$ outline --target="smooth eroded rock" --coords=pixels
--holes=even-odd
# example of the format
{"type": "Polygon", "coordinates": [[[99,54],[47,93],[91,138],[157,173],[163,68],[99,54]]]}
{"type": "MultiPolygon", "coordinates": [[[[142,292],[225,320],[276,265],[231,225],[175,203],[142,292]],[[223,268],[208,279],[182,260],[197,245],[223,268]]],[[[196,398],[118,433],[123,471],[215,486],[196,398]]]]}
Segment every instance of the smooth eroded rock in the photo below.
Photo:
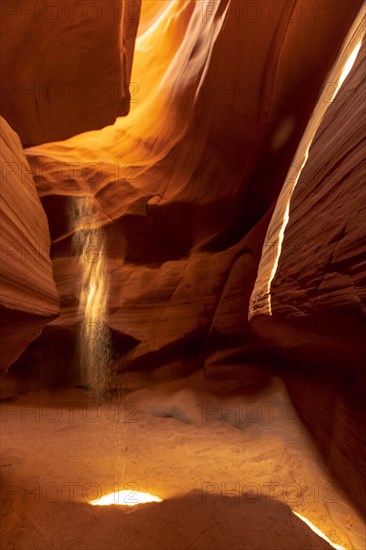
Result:
{"type": "Polygon", "coordinates": [[[129,110],[131,85],[130,80],[135,37],[139,20],[141,0],[97,0],[93,2],[78,1],[18,0],[13,2],[4,2],[1,7],[1,103],[0,112],[19,135],[23,144],[27,146],[67,138],[81,132],[102,127],[113,123],[117,117],[126,115],[129,110]]]}
{"type": "Polygon", "coordinates": [[[18,358],[27,345],[41,333],[43,326],[59,313],[59,296],[53,279],[52,264],[49,254],[50,248],[50,238],[47,220],[38,196],[28,163],[24,155],[19,138],[2,117],[0,121],[1,189],[1,222],[0,245],[1,257],[0,284],[1,370],[5,369],[18,358]]]}

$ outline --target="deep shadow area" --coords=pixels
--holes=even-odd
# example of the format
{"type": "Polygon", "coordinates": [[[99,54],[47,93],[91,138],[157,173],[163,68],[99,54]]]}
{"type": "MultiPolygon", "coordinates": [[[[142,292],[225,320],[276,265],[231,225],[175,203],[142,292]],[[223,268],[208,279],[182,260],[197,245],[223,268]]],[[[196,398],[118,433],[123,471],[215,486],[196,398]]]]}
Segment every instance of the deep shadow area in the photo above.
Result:
{"type": "MultiPolygon", "coordinates": [[[[32,342],[18,360],[14,362],[10,371],[2,380],[2,389],[0,398],[8,397],[28,392],[44,390],[52,390],[79,386],[83,384],[79,365],[80,361],[78,345],[80,334],[80,323],[72,327],[46,326],[41,335],[32,342]]],[[[119,355],[127,352],[136,345],[137,341],[131,336],[121,334],[115,331],[110,331],[113,363],[119,355]]],[[[28,331],[32,330],[32,326],[28,324],[28,331]]]]}

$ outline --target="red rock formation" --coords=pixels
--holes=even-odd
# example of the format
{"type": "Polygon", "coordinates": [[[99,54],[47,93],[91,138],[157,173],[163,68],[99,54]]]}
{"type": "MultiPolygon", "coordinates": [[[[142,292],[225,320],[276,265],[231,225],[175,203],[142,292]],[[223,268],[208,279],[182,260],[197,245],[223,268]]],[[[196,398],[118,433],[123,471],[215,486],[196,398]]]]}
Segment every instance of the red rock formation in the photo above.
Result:
{"type": "MultiPolygon", "coordinates": [[[[256,285],[253,292],[251,310],[252,326],[291,363],[285,376],[290,393],[304,421],[315,437],[331,468],[348,488],[361,507],[365,506],[365,493],[363,488],[365,435],[358,427],[365,422],[365,411],[361,404],[366,388],[364,369],[366,359],[365,330],[366,307],[365,240],[363,227],[366,211],[365,172],[365,123],[364,96],[365,74],[365,45],[364,41],[352,69],[333,101],[328,103],[326,112],[321,117],[319,109],[309,124],[304,141],[309,147],[309,136],[315,131],[305,163],[292,194],[286,189],[293,186],[295,180],[291,170],[269,226],[266,240],[272,243],[272,253],[264,249],[256,285]],[[277,267],[268,291],[268,275],[276,266],[277,249],[286,203],[290,199],[288,222],[285,229],[277,267]]],[[[362,24],[354,33],[334,77],[334,82],[338,82],[337,72],[362,38],[363,30],[362,24]]],[[[305,149],[300,146],[291,169],[299,171],[305,149]]]]}
{"type": "MultiPolygon", "coordinates": [[[[334,258],[342,264],[352,255],[351,272],[330,271],[327,278],[314,264],[313,255],[319,220],[309,225],[312,215],[305,203],[312,205],[319,193],[329,207],[346,197],[352,207],[352,189],[346,185],[346,195],[330,186],[328,196],[303,173],[294,200],[300,210],[291,214],[283,251],[290,242],[290,254],[283,252],[273,284],[273,315],[269,324],[253,318],[252,322],[261,334],[256,337],[247,319],[249,300],[257,269],[271,211],[284,182],[290,163],[323,88],[335,85],[329,73],[362,2],[338,0],[331,14],[322,4],[301,0],[296,2],[250,3],[256,14],[243,2],[224,0],[213,2],[179,0],[143,4],[140,32],[136,42],[130,115],[103,129],[74,136],[68,141],[44,144],[26,151],[50,228],[54,276],[61,298],[61,313],[22,357],[15,369],[42,362],[40,353],[49,338],[55,355],[48,363],[52,370],[67,363],[64,341],[71,342],[80,321],[79,304],[80,267],[74,245],[75,228],[70,219],[70,210],[78,199],[90,196],[96,211],[83,221],[83,228],[100,227],[106,236],[105,268],[110,277],[108,324],[112,331],[120,370],[147,370],[172,364],[183,358],[182,373],[190,359],[197,356],[213,386],[219,387],[223,381],[238,376],[224,391],[245,387],[250,392],[267,381],[267,373],[256,369],[265,362],[268,346],[288,347],[288,332],[295,330],[295,339],[301,343],[294,356],[298,364],[311,343],[322,344],[328,376],[333,364],[331,354],[335,333],[330,325],[332,304],[352,312],[353,328],[359,325],[361,294],[351,289],[350,276],[364,289],[360,261],[358,232],[352,230],[355,241],[344,242],[334,258]],[[329,333],[326,340],[319,343],[314,317],[303,333],[309,340],[299,339],[298,327],[291,321],[292,313],[310,304],[329,333]],[[302,254],[303,264],[291,255],[291,248],[305,226],[311,247],[302,254]],[[286,269],[303,281],[303,288],[286,275],[286,269]]],[[[352,132],[340,135],[339,144],[319,134],[318,153],[310,152],[315,161],[350,146],[352,132]]],[[[327,254],[326,265],[332,268],[330,249],[339,229],[325,227],[322,239],[327,254]]],[[[336,435],[331,463],[338,473],[340,466],[351,463],[343,460],[341,437],[336,435]]],[[[360,476],[358,462],[351,477],[350,488],[360,501],[355,485],[360,476]]],[[[309,407],[296,397],[296,377],[291,390],[300,410],[308,415],[309,407]]],[[[332,427],[329,413],[316,438],[332,427]]],[[[28,131],[29,121],[19,122],[19,133],[28,131]]],[[[313,393],[329,403],[317,384],[313,393]]],[[[340,421],[335,430],[338,435],[348,424],[340,421]]],[[[350,429],[350,447],[356,443],[350,429]]]]}
{"type": "Polygon", "coordinates": [[[138,23],[141,0],[133,0],[80,2],[76,0],[49,2],[45,0],[18,0],[14,2],[4,2],[1,9],[1,95],[0,112],[20,136],[24,146],[67,138],[80,132],[102,127],[115,121],[117,116],[126,115],[129,110],[131,69],[135,37],[138,23]]]}
{"type": "MultiPolygon", "coordinates": [[[[282,169],[273,175],[273,188],[266,180],[258,181],[256,166],[266,158],[282,166],[289,160],[314,105],[320,88],[335,57],[353,16],[348,3],[340,2],[336,20],[332,25],[325,19],[316,22],[307,2],[299,2],[293,13],[286,2],[280,3],[273,12],[248,23],[248,17],[235,15],[236,3],[219,1],[212,12],[206,4],[183,1],[165,4],[165,11],[155,11],[154,33],[149,29],[139,35],[136,45],[133,79],[139,87],[129,116],[100,131],[83,134],[64,142],[45,145],[27,150],[39,193],[50,222],[56,280],[67,305],[56,324],[71,324],[77,320],[77,297],[75,293],[79,276],[69,260],[72,230],[65,205],[81,196],[94,195],[99,225],[105,228],[111,265],[110,327],[125,334],[130,323],[138,328],[140,343],[133,356],[157,351],[178,341],[208,333],[217,304],[217,299],[232,267],[232,254],[223,252],[237,241],[265,214],[275,196],[282,169]],[[312,77],[312,94],[301,94],[310,73],[312,77]],[[300,46],[312,32],[311,53],[300,46]],[[297,63],[303,70],[296,70],[293,53],[296,47],[297,63]],[[263,196],[260,201],[253,191],[257,189],[263,196]]],[[[149,6],[146,17],[153,17],[149,6]]],[[[256,259],[250,268],[254,274],[256,259]]]]}
{"type": "Polygon", "coordinates": [[[4,119],[0,118],[1,186],[1,220],[0,243],[1,256],[0,289],[0,327],[1,331],[0,348],[0,369],[5,369],[17,359],[28,345],[41,334],[43,327],[58,314],[58,293],[53,279],[52,264],[49,257],[50,241],[47,219],[40,202],[19,138],[4,119]]]}

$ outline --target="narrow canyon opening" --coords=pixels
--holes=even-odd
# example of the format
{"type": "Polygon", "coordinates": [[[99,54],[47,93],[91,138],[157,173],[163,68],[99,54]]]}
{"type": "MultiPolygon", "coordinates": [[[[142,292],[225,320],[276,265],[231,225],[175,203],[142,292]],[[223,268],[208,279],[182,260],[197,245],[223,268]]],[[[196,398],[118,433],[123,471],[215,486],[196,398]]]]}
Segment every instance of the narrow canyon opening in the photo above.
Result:
{"type": "Polygon", "coordinates": [[[365,236],[365,7],[361,1],[263,0],[17,0],[1,2],[1,83],[0,126],[1,191],[0,326],[1,550],[100,550],[128,548],[138,550],[301,550],[314,549],[363,550],[365,546],[365,319],[366,315],[365,236]]]}

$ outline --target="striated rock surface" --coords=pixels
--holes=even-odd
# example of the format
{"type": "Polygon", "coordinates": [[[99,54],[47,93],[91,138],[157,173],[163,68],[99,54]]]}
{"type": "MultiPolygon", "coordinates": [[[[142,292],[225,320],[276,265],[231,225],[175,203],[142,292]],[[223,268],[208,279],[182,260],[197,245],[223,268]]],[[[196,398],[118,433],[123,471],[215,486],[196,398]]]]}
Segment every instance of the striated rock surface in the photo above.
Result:
{"type": "Polygon", "coordinates": [[[363,29],[362,24],[354,34],[354,39],[347,47],[334,72],[334,82],[339,82],[344,66],[352,51],[357,57],[352,69],[334,99],[327,104],[324,112],[323,95],[320,101],[321,110],[317,107],[293,162],[267,232],[266,241],[271,244],[271,250],[264,248],[255,287],[252,294],[249,317],[260,335],[263,327],[273,324],[285,326],[286,330],[273,331],[272,341],[281,347],[305,349],[309,356],[330,353],[339,366],[346,360],[354,367],[361,365],[364,359],[361,354],[366,313],[365,237],[362,224],[366,210],[365,170],[364,151],[365,144],[364,125],[365,46],[360,47],[363,29]],[[359,352],[347,358],[351,346],[359,352]],[[336,338],[339,346],[334,346],[336,338]]]}
{"type": "Polygon", "coordinates": [[[5,2],[1,9],[1,95],[0,112],[19,135],[24,145],[30,145],[68,138],[73,135],[113,123],[118,116],[126,115],[129,110],[131,84],[130,79],[135,37],[138,24],[141,0],[126,0],[112,1],[98,0],[91,2],[77,1],[18,0],[14,2],[5,2]]]}
{"type": "Polygon", "coordinates": [[[325,112],[316,111],[305,134],[304,142],[309,152],[304,155],[305,148],[300,146],[277,204],[265,239],[272,244],[271,255],[264,249],[257,280],[251,299],[251,324],[259,335],[276,348],[288,364],[284,375],[290,393],[305,423],[316,439],[332,469],[350,491],[364,511],[366,496],[363,488],[365,433],[360,428],[365,422],[365,408],[362,401],[366,386],[364,367],[366,360],[366,276],[364,220],[366,216],[365,161],[365,42],[360,46],[364,30],[364,21],[359,26],[355,25],[353,37],[334,75],[334,82],[339,82],[339,70],[353,51],[354,65],[325,112]],[[287,225],[283,225],[288,200],[289,206],[287,225]],[[268,275],[272,275],[270,287],[268,275]]]}
{"type": "Polygon", "coordinates": [[[30,342],[39,336],[45,324],[49,323],[59,312],[58,295],[53,278],[51,261],[49,256],[50,239],[46,215],[43,210],[31,175],[29,166],[23,152],[19,138],[2,117],[0,119],[1,191],[0,213],[1,217],[0,246],[1,259],[0,280],[0,328],[1,332],[0,347],[0,369],[5,370],[17,359],[30,342]]]}

